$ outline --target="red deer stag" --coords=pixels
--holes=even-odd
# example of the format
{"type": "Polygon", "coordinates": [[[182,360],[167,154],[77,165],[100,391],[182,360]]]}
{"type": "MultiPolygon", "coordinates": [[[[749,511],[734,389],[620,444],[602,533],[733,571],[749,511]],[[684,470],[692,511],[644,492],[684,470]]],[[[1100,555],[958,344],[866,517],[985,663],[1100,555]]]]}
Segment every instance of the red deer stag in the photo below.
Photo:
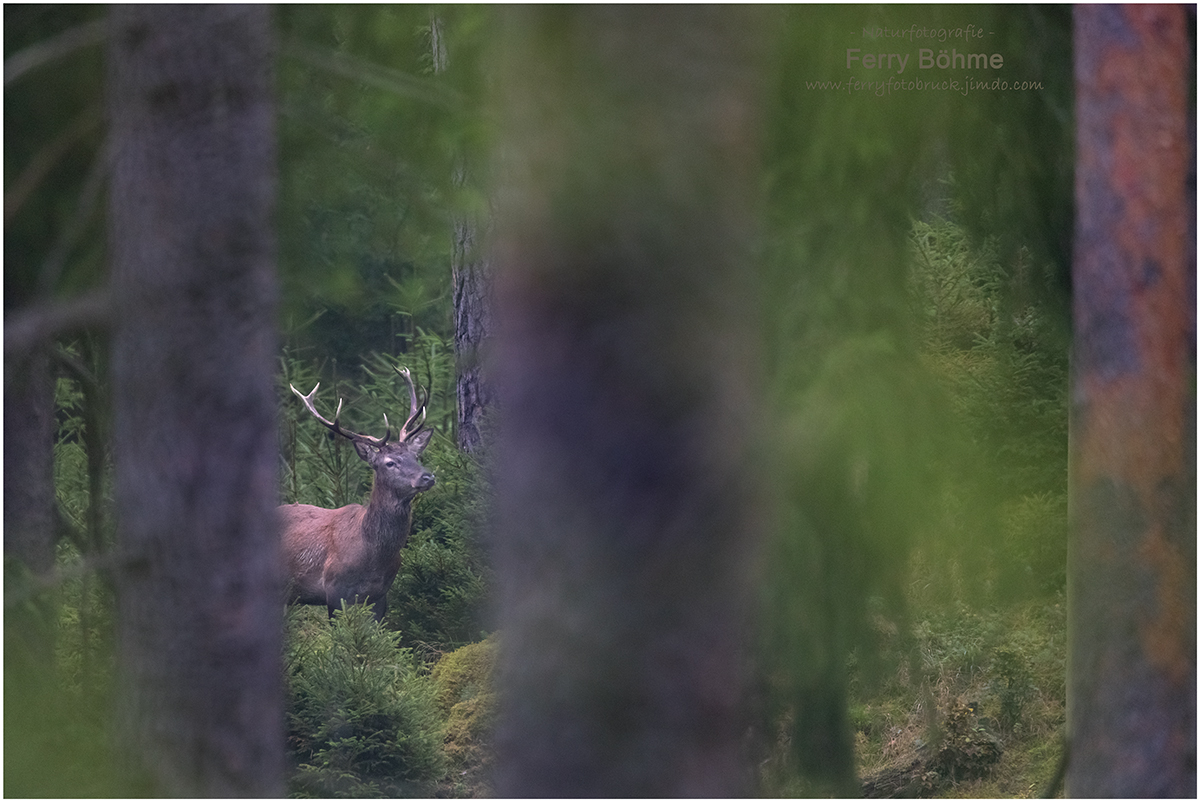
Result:
{"type": "Polygon", "coordinates": [[[334,510],[302,504],[280,506],[283,526],[282,544],[289,574],[288,597],[289,604],[324,604],[331,617],[343,599],[349,603],[372,602],[376,619],[380,621],[386,611],[388,591],[401,567],[400,552],[410,535],[412,502],[416,495],[434,486],[435,478],[417,460],[429,441],[432,430],[422,429],[426,403],[419,401],[408,369],[396,370],[409,383],[411,410],[395,441],[389,442],[391,432],[385,415],[385,436],[381,439],[344,430],[339,424],[341,399],[332,423],[317,412],[313,403],[319,383],[307,397],[291,387],[313,416],[332,431],[352,441],[359,456],[374,470],[373,486],[368,505],[351,504],[334,510]]]}

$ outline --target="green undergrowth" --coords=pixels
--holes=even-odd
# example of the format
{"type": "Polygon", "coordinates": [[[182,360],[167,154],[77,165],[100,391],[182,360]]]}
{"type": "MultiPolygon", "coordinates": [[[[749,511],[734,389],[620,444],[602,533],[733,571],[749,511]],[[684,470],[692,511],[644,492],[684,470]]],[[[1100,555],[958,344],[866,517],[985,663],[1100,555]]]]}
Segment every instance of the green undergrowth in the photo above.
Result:
{"type": "Polygon", "coordinates": [[[1028,798],[1042,796],[1054,776],[1061,756],[1065,714],[1066,604],[1061,592],[1030,602],[979,608],[958,604],[913,609],[907,627],[878,610],[873,621],[886,655],[898,669],[871,682],[851,659],[851,717],[863,794],[872,797],[1001,797],[1028,798]]]}
{"type": "Polygon", "coordinates": [[[288,693],[288,749],[294,767],[289,782],[289,796],[325,798],[400,797],[428,797],[443,773],[442,722],[434,702],[437,688],[411,650],[401,647],[399,634],[386,629],[376,622],[369,606],[353,605],[340,609],[324,627],[310,615],[289,615],[289,637],[285,655],[288,693]]]}
{"type": "Polygon", "coordinates": [[[375,622],[369,606],[352,605],[338,611],[331,622],[322,607],[297,607],[289,610],[285,654],[288,700],[289,796],[305,798],[470,797],[489,796],[488,775],[493,759],[490,735],[497,703],[491,680],[496,651],[496,635],[426,660],[416,650],[403,646],[401,634],[375,622]]]}

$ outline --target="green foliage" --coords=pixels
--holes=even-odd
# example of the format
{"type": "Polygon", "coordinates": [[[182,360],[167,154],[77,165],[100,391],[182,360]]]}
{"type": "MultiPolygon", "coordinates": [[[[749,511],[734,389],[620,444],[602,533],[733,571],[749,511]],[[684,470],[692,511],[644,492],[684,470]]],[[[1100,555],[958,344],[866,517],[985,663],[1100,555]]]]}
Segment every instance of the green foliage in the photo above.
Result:
{"type": "Polygon", "coordinates": [[[1026,659],[1018,650],[1010,648],[1002,648],[995,651],[992,658],[992,674],[991,689],[999,701],[999,724],[1004,731],[1013,732],[1021,723],[1021,716],[1026,703],[1032,695],[1034,690],[1026,659]]]}
{"type": "MultiPolygon", "coordinates": [[[[406,413],[412,403],[406,384],[398,378],[393,365],[400,362],[411,371],[414,381],[427,395],[427,403],[425,425],[447,438],[453,438],[456,400],[456,375],[452,342],[437,333],[418,328],[414,335],[406,337],[405,351],[401,356],[388,357],[374,352],[366,358],[362,367],[364,377],[363,394],[370,399],[369,403],[384,408],[406,413]]],[[[418,400],[423,399],[419,392],[418,400]]]]}
{"type": "Polygon", "coordinates": [[[462,163],[479,151],[485,135],[480,112],[478,60],[484,37],[486,9],[435,9],[418,5],[355,7],[351,6],[281,6],[279,20],[283,56],[279,66],[281,125],[280,227],[285,329],[293,347],[315,346],[342,363],[355,363],[368,352],[403,353],[406,339],[423,330],[448,334],[451,318],[450,265],[454,212],[479,205],[470,188],[455,183],[462,163]],[[448,68],[435,74],[431,31],[436,14],[440,21],[441,41],[448,51],[448,68]]]}
{"type": "Polygon", "coordinates": [[[89,485],[87,471],[87,456],[84,441],[84,418],[83,411],[84,397],[77,381],[61,376],[56,382],[55,406],[58,413],[58,428],[55,439],[54,454],[55,490],[60,512],[74,529],[82,531],[86,528],[87,511],[89,504],[89,485]]]}
{"type": "MultiPolygon", "coordinates": [[[[941,765],[915,757],[914,741],[932,739],[934,692],[943,710],[954,707],[949,687],[971,688],[996,718],[986,729],[1004,734],[1046,732],[1056,713],[1031,716],[1030,708],[1054,711],[1061,692],[1063,643],[1036,653],[1006,643],[1005,617],[978,605],[1059,593],[1064,585],[1066,531],[1067,343],[1059,298],[1048,291],[1057,270],[1042,247],[1012,247],[1020,232],[988,237],[970,233],[961,222],[960,184],[946,180],[927,219],[909,223],[907,257],[885,215],[862,228],[831,220],[828,232],[813,222],[846,207],[799,211],[806,195],[838,182],[817,180],[807,188],[781,174],[775,210],[792,212],[768,250],[768,315],[779,363],[772,378],[781,425],[773,434],[787,456],[775,474],[780,494],[779,536],[768,545],[765,620],[781,731],[776,746],[787,744],[790,757],[772,756],[765,787],[810,790],[834,762],[837,740],[819,735],[837,729],[837,717],[805,700],[838,698],[846,686],[840,675],[845,655],[855,649],[851,715],[860,744],[889,753],[885,770],[904,774],[903,755],[930,777],[892,777],[893,784],[933,787],[968,773],[988,749],[964,731],[951,736],[941,765]],[[877,629],[884,609],[892,636],[877,629]],[[1007,645],[1016,658],[997,657],[1007,645]]],[[[884,184],[871,180],[872,155],[811,151],[808,161],[787,163],[800,176],[854,170],[874,193],[884,184]]],[[[829,112],[869,127],[877,110],[846,104],[829,112]]],[[[905,204],[894,197],[865,205],[891,213],[905,204]]],[[[802,126],[795,136],[817,136],[802,126]]]]}
{"type": "MultiPolygon", "coordinates": [[[[1066,361],[1062,340],[1052,340],[1053,306],[1022,302],[1021,287],[1035,300],[1047,285],[1031,265],[1052,262],[1039,225],[1027,254],[1008,246],[1026,232],[1011,225],[1053,204],[1052,222],[1069,221],[1069,190],[1045,164],[1062,158],[1063,148],[1044,148],[1019,130],[1052,110],[1069,120],[1070,104],[1062,83],[1018,100],[940,92],[824,92],[809,83],[884,76],[846,71],[846,47],[870,47],[867,28],[910,29],[912,10],[894,5],[782,11],[765,129],[765,223],[762,314],[771,423],[766,435],[779,511],[766,559],[764,640],[774,692],[791,729],[792,767],[844,783],[851,769],[850,739],[836,711],[844,706],[843,660],[858,645],[865,664],[873,650],[865,597],[877,593],[899,612],[907,599],[899,592],[910,548],[918,546],[948,574],[951,563],[984,595],[998,586],[1008,563],[995,508],[1015,496],[1061,490],[1066,441],[1047,435],[1065,431],[1065,409],[1047,389],[1066,361]],[[969,196],[974,240],[960,230],[930,244],[930,263],[911,266],[913,216],[934,216],[962,196],[969,196]],[[938,183],[969,171],[975,148],[986,152],[987,169],[970,171],[970,187],[938,183]],[[1024,438],[1015,445],[1006,438],[1018,429],[1024,438]],[[1007,192],[987,194],[999,182],[1007,192]]],[[[1050,38],[1070,33],[1061,16],[1005,9],[942,6],[923,9],[919,27],[996,30],[1019,52],[1021,39],[1043,42],[1037,26],[1051,24],[1050,38]]],[[[1070,76],[1066,50],[1037,51],[1046,69],[1015,55],[1023,79],[1070,76]]]]}
{"type": "Polygon", "coordinates": [[[331,625],[310,627],[301,635],[297,632],[306,617],[297,612],[290,613],[286,668],[288,683],[288,745],[297,769],[290,782],[290,793],[304,797],[427,797],[443,771],[442,728],[435,700],[436,688],[410,650],[400,647],[400,635],[383,628],[372,616],[369,606],[353,605],[336,612],[331,625]]]}
{"type": "Polygon", "coordinates": [[[1039,492],[1012,500],[1002,509],[1004,524],[1004,549],[1009,558],[1005,565],[1008,570],[1004,581],[1011,587],[1029,591],[1048,593],[1066,587],[1067,499],[1065,487],[1056,492],[1039,492]]]}
{"type": "Polygon", "coordinates": [[[1055,314],[1052,302],[1031,291],[1030,276],[1038,271],[1028,250],[1018,252],[1011,263],[1003,264],[989,240],[976,247],[961,226],[943,218],[914,224],[911,239],[910,299],[920,326],[921,350],[934,374],[947,390],[971,440],[989,466],[1002,494],[1060,491],[1065,487],[1067,352],[1060,319],[1055,314]]]}
{"type": "MultiPolygon", "coordinates": [[[[942,453],[950,469],[934,499],[941,510],[918,539],[904,605],[871,606],[882,662],[899,666],[882,684],[871,680],[866,659],[852,663],[857,752],[867,795],[1027,795],[1038,792],[1053,772],[1057,737],[1065,716],[1065,625],[1061,597],[1065,574],[1066,514],[1067,348],[1054,304],[1030,277],[1051,267],[1036,265],[1032,249],[1001,250],[994,239],[973,237],[955,220],[936,216],[912,223],[907,295],[921,362],[946,397],[945,425],[960,436],[960,445],[942,453]]],[[[958,209],[952,197],[946,208],[953,215],[958,209]]]]}
{"type": "Polygon", "coordinates": [[[388,620],[396,622],[404,631],[406,644],[436,653],[480,639],[486,627],[491,572],[481,537],[487,514],[490,491],[479,463],[444,440],[437,440],[430,446],[429,462],[437,466],[437,486],[424,495],[414,511],[413,532],[405,551],[401,571],[390,593],[388,620]]]}
{"type": "Polygon", "coordinates": [[[1006,77],[1039,83],[1034,91],[972,92],[955,105],[938,100],[953,117],[945,147],[957,181],[961,223],[979,240],[989,236],[1004,263],[1016,262],[1022,250],[1034,262],[1046,268],[1027,277],[1027,287],[1058,320],[1066,321],[1073,226],[1074,79],[1070,55],[1072,30],[1070,6],[1050,5],[946,7],[950,16],[985,27],[989,52],[1003,52],[1006,77]]]}
{"type": "Polygon", "coordinates": [[[989,240],[977,246],[960,225],[941,217],[928,222],[914,222],[910,242],[909,300],[918,328],[923,363],[947,395],[953,418],[963,435],[962,467],[948,487],[947,500],[960,511],[950,514],[959,559],[970,561],[980,589],[990,582],[1011,598],[1058,590],[1065,580],[1067,416],[1067,347],[1052,301],[1030,290],[1029,277],[1037,269],[1028,250],[1017,251],[1012,263],[1004,264],[989,240]]]}
{"type": "Polygon", "coordinates": [[[929,616],[917,622],[913,627],[914,635],[925,676],[933,681],[942,678],[968,682],[972,682],[986,663],[987,652],[1002,632],[1001,623],[996,615],[983,614],[963,604],[954,609],[937,609],[929,616]]]}
{"type": "MultiPolygon", "coordinates": [[[[101,200],[103,158],[99,155],[104,137],[102,100],[103,58],[102,37],[94,36],[91,44],[60,58],[50,59],[4,86],[5,118],[13,123],[4,127],[4,160],[6,205],[4,231],[4,306],[7,311],[33,300],[96,285],[103,273],[105,236],[101,200]]],[[[107,11],[104,7],[67,4],[31,4],[4,8],[4,52],[6,60],[28,54],[56,36],[96,21],[107,11]]]]}

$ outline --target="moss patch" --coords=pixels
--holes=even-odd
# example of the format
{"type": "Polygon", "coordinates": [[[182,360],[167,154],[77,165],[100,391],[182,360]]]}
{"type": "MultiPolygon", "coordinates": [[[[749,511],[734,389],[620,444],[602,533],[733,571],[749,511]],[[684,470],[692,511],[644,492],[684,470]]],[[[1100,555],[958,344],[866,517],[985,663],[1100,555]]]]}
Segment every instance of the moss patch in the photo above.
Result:
{"type": "Polygon", "coordinates": [[[497,698],[492,681],[498,645],[494,634],[482,642],[467,645],[443,656],[431,671],[436,687],[436,703],[446,719],[444,750],[451,766],[443,792],[452,796],[488,796],[490,790],[487,783],[487,775],[494,759],[491,736],[497,708],[497,698]]]}

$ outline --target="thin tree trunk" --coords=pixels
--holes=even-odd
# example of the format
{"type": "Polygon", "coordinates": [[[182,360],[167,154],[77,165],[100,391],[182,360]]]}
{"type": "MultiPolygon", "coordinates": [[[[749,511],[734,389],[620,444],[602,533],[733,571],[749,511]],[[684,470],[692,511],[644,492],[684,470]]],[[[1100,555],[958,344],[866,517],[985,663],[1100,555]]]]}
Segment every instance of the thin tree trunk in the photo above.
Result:
{"type": "Polygon", "coordinates": [[[454,242],[452,259],[455,332],[454,337],[457,374],[457,435],[459,447],[469,453],[477,452],[484,443],[483,429],[488,413],[494,409],[496,401],[492,385],[484,374],[482,355],[491,335],[491,267],[489,259],[477,241],[478,223],[464,218],[454,220],[454,242]]]}
{"type": "Polygon", "coordinates": [[[733,796],[749,789],[741,747],[741,707],[751,568],[758,541],[750,441],[757,359],[752,332],[754,287],[748,285],[758,106],[754,11],[725,8],[579,7],[508,11],[504,24],[502,173],[510,181],[497,203],[497,375],[503,402],[497,460],[499,512],[496,553],[501,599],[503,713],[499,727],[497,792],[502,796],[733,796]]]}
{"type": "Polygon", "coordinates": [[[1069,563],[1070,651],[1068,694],[1069,763],[1065,782],[1070,795],[1089,797],[1194,797],[1196,793],[1196,627],[1194,321],[1195,287],[1195,214],[1194,109],[1187,96],[1193,63],[1182,6],[1078,6],[1075,10],[1075,68],[1077,113],[1076,230],[1071,459],[1071,533],[1069,563]]]}
{"type": "Polygon", "coordinates": [[[284,789],[281,648],[282,593],[276,525],[276,434],[272,385],[275,305],[273,210],[275,165],[271,18],[267,6],[114,6],[109,62],[109,97],[115,160],[110,195],[110,245],[118,321],[113,343],[114,437],[120,566],[117,575],[120,742],[152,795],[219,796],[281,796],[284,789]]]}

